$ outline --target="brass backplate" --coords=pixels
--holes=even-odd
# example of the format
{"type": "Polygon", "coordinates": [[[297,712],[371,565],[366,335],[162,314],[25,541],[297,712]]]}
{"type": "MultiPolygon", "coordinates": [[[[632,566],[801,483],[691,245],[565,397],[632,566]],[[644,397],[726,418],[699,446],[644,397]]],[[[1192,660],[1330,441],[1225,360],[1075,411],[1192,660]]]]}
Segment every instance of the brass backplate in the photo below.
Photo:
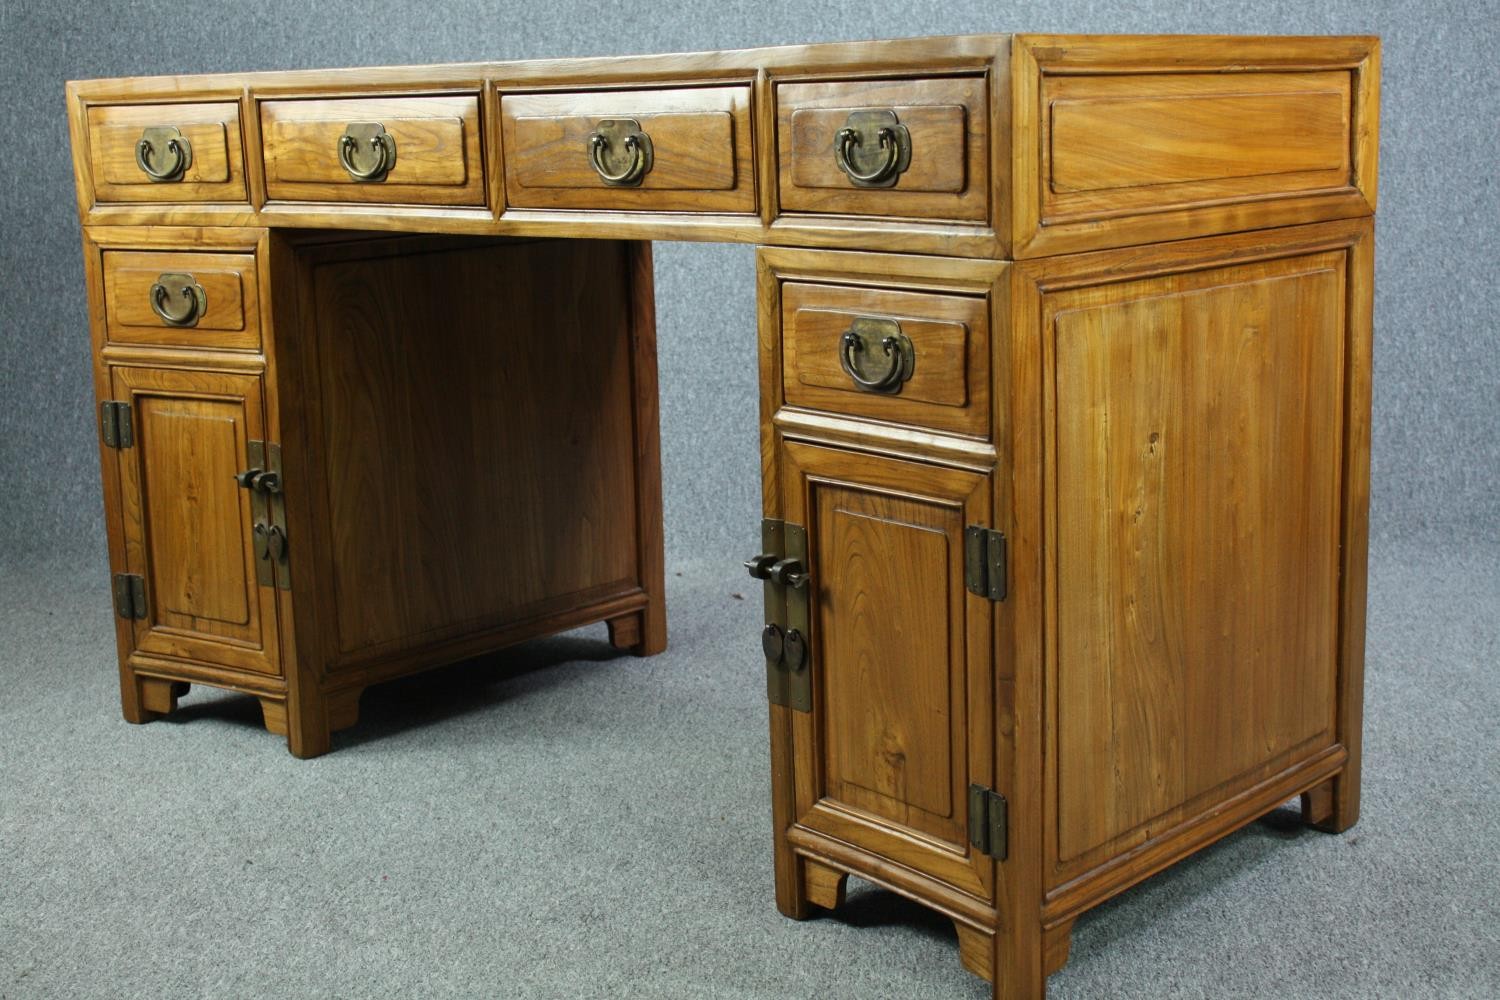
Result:
{"type": "Polygon", "coordinates": [[[167,183],[181,181],[192,162],[192,146],[177,126],[148,126],[143,131],[137,147],[137,162],[153,183],[167,183]]]}
{"type": "MultiPolygon", "coordinates": [[[[806,652],[798,668],[787,670],[787,705],[797,711],[812,712],[812,677],[814,656],[810,627],[810,594],[813,584],[811,580],[798,587],[780,587],[785,593],[787,634],[801,633],[806,652]]],[[[786,559],[795,559],[804,567],[808,567],[807,539],[805,527],[787,523],[784,527],[784,551],[786,559]]]]}
{"type": "Polygon", "coordinates": [[[374,182],[383,181],[396,164],[397,146],[395,138],[387,132],[381,122],[352,122],[347,125],[341,138],[341,162],[357,181],[374,182]],[[345,139],[353,140],[344,152],[345,139]]]}
{"type": "MultiPolygon", "coordinates": [[[[856,317],[845,334],[859,340],[860,350],[853,352],[853,358],[842,359],[847,371],[856,378],[856,384],[868,391],[893,394],[899,393],[902,385],[912,377],[915,365],[915,350],[910,338],[903,333],[899,322],[893,319],[872,317],[856,317]],[[896,347],[895,356],[885,353],[884,344],[888,338],[895,338],[896,347]]],[[[841,341],[840,352],[845,350],[841,341]]]]}
{"type": "Polygon", "coordinates": [[[850,112],[843,128],[854,130],[860,141],[845,148],[849,164],[859,176],[850,175],[851,180],[856,186],[878,188],[895,186],[901,174],[907,170],[911,162],[912,148],[909,130],[900,123],[895,111],[888,109],[869,109],[850,112]],[[896,146],[895,161],[889,170],[881,171],[882,167],[887,165],[891,154],[888,147],[880,144],[881,129],[889,129],[896,146]],[[878,172],[882,174],[877,180],[862,179],[878,172]]]}
{"type": "MultiPolygon", "coordinates": [[[[766,658],[767,697],[772,704],[788,705],[788,675],[783,658],[778,650],[774,659],[768,654],[766,658]]],[[[763,583],[765,619],[768,626],[775,626],[784,634],[786,627],[786,604],[782,586],[767,578],[763,583]]],[[[783,552],[784,521],[768,518],[763,520],[761,552],[777,554],[783,552]]]]}
{"type": "Polygon", "coordinates": [[[651,140],[635,118],[599,120],[593,132],[604,139],[605,145],[597,155],[597,161],[606,169],[600,176],[605,183],[614,186],[637,186],[653,167],[654,152],[651,140]],[[635,140],[633,144],[627,142],[632,136],[635,140]]]}

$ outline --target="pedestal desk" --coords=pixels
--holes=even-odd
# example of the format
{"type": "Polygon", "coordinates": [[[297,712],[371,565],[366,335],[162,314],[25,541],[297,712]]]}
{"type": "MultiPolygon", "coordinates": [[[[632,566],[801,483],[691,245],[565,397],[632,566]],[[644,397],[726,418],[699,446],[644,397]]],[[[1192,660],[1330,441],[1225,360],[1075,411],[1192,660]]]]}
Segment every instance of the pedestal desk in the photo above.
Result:
{"type": "Polygon", "coordinates": [[[1378,114],[1378,41],[1367,38],[1077,37],[1017,35],[800,46],[673,56],[92,81],[67,86],[85,256],[124,716],[139,723],[168,712],[192,682],[251,693],[298,757],[323,754],[369,684],[538,635],[604,619],[614,643],[648,656],[666,645],[651,253],[655,238],[757,243],[763,520],[749,572],[764,583],[766,627],[741,667],[763,654],[769,696],[776,902],[792,918],[838,905],[849,872],[939,909],[956,923],[962,961],[1005,998],[1040,997],[1079,913],[1301,793],[1307,823],[1342,831],[1358,818],[1367,519],[1372,253],[1378,114]]]}

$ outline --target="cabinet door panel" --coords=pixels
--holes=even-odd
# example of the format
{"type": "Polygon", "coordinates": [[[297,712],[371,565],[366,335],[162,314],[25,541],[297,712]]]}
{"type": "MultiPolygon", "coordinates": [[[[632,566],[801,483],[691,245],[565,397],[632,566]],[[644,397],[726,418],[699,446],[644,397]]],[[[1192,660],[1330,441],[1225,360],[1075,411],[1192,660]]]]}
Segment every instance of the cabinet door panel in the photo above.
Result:
{"type": "Polygon", "coordinates": [[[246,466],[248,441],[264,438],[260,378],[252,375],[124,368],[112,372],[115,397],[130,404],[133,412],[134,444],[120,452],[121,483],[128,570],[146,581],[147,615],[135,624],[135,647],[138,651],[262,673],[277,673],[275,590],[257,582],[249,491],[239,488],[233,476],[246,466]]]}
{"type": "Polygon", "coordinates": [[[783,448],[786,520],[806,526],[812,591],[813,711],[795,720],[798,823],[879,853],[984,899],[992,892],[992,863],[968,846],[967,788],[972,781],[988,786],[991,776],[994,673],[990,605],[964,586],[964,528],[971,523],[987,524],[990,507],[987,476],[797,444],[783,448]]]}
{"type": "Polygon", "coordinates": [[[1043,316],[1052,391],[1048,492],[1057,527],[1052,551],[1056,615],[1046,687],[1053,702],[1056,827],[1053,881],[1063,882],[1332,744],[1337,663],[1346,278],[1345,255],[1331,252],[1063,291],[1043,297],[1043,316]]]}

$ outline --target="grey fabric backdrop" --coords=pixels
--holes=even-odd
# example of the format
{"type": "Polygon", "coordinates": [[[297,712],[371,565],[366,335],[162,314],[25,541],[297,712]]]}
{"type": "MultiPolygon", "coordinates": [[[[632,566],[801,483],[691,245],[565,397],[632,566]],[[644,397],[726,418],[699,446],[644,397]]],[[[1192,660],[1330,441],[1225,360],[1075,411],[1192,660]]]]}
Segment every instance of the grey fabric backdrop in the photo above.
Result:
{"type": "MultiPolygon", "coordinates": [[[[4,0],[0,12],[0,219],[0,362],[0,566],[39,556],[102,564],[104,559],[82,273],[61,88],[68,78],[674,51],[813,41],[990,31],[1300,33],[1377,33],[1385,39],[1375,352],[1374,530],[1377,540],[1394,536],[1493,537],[1500,518],[1500,437],[1496,428],[1500,360],[1493,346],[1500,301],[1495,262],[1500,255],[1495,138],[1500,132],[1493,1],[1379,5],[1362,0],[1232,2],[1094,0],[902,2],[838,0],[782,5],[759,0],[617,4],[556,0],[520,3],[267,0],[226,4],[189,0],[72,4],[4,0]]],[[[657,255],[665,489],[669,559],[725,558],[749,545],[757,519],[752,251],[745,247],[663,244],[657,255]]]]}

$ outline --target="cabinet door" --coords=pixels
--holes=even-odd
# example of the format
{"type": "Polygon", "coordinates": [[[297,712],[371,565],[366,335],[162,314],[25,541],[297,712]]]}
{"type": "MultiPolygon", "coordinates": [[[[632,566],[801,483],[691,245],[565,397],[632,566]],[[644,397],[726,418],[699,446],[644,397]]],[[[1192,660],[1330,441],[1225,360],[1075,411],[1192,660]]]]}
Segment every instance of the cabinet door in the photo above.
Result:
{"type": "Polygon", "coordinates": [[[265,438],[260,379],[257,375],[118,367],[111,372],[114,398],[131,405],[134,443],[119,452],[121,501],[128,572],[145,579],[146,615],[134,623],[135,648],[138,652],[265,674],[279,673],[274,586],[259,585],[254,551],[250,493],[236,484],[235,474],[246,467],[248,442],[265,438]]]}
{"type": "Polygon", "coordinates": [[[970,782],[988,787],[992,779],[994,670],[991,603],[965,589],[964,527],[990,524],[990,478],[975,473],[788,442],[782,449],[785,520],[806,527],[810,584],[812,712],[793,712],[797,823],[905,865],[988,901],[993,893],[993,862],[969,846],[967,807],[970,782]]]}

